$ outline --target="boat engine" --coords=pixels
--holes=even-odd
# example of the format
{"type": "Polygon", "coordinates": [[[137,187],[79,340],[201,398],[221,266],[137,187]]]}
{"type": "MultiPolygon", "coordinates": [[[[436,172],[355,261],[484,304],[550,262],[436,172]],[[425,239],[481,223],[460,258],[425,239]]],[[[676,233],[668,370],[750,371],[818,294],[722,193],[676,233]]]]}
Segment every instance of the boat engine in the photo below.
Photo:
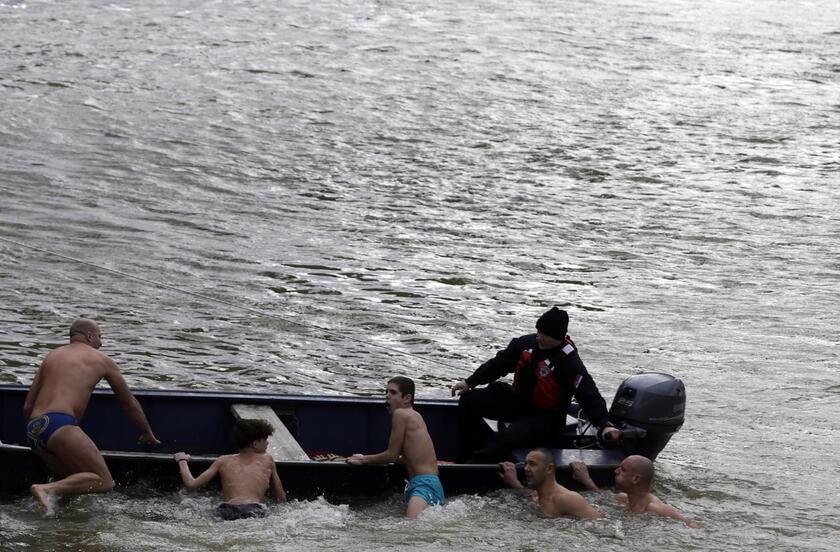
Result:
{"type": "Polygon", "coordinates": [[[681,427],[684,421],[685,404],[686,400],[684,385],[682,381],[668,374],[660,373],[641,373],[629,377],[622,382],[617,391],[609,412],[610,422],[622,432],[621,446],[629,454],[638,454],[654,460],[671,438],[681,427]]]}

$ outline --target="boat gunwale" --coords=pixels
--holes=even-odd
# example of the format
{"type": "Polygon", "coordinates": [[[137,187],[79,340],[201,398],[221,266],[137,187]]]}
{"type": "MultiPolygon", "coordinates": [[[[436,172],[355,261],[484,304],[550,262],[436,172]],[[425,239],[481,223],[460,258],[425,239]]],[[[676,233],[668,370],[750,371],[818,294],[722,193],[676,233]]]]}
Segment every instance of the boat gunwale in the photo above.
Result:
{"type": "MultiPolygon", "coordinates": [[[[138,399],[142,397],[172,399],[207,399],[248,400],[258,402],[322,403],[327,402],[358,404],[383,404],[383,397],[359,395],[317,395],[285,393],[272,393],[199,389],[184,390],[178,389],[157,389],[131,388],[132,392],[138,399]]],[[[454,406],[458,404],[458,399],[432,398],[417,398],[414,404],[433,406],[454,406]]],[[[0,392],[28,390],[30,386],[22,384],[0,384],[0,392]]],[[[98,386],[92,391],[92,395],[101,396],[113,395],[112,390],[106,386],[98,386]]]]}

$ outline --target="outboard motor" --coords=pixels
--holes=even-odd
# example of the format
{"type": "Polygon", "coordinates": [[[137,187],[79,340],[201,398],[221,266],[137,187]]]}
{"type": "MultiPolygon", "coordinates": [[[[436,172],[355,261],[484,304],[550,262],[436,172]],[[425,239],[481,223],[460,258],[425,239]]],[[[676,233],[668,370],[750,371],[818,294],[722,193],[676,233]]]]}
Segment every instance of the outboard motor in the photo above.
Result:
{"type": "Polygon", "coordinates": [[[628,377],[622,382],[617,391],[609,412],[610,421],[622,432],[622,446],[628,454],[638,454],[654,460],[671,438],[681,427],[684,421],[685,404],[686,399],[683,381],[663,373],[642,373],[628,377]]]}

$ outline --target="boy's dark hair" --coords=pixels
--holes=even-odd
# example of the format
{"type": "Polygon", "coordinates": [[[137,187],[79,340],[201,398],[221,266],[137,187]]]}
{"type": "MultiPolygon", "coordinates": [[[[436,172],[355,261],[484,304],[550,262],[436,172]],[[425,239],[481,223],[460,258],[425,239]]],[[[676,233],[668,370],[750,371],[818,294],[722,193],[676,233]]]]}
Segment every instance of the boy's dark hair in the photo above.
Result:
{"type": "Polygon", "coordinates": [[[410,393],[412,397],[411,402],[412,406],[414,404],[415,390],[415,386],[414,382],[410,378],[402,376],[396,376],[392,378],[386,383],[392,383],[396,384],[401,394],[404,396],[410,393]]]}
{"type": "Polygon", "coordinates": [[[267,437],[273,433],[274,429],[272,425],[266,421],[261,419],[238,419],[233,427],[231,434],[236,445],[240,450],[246,448],[253,442],[267,437]]]}

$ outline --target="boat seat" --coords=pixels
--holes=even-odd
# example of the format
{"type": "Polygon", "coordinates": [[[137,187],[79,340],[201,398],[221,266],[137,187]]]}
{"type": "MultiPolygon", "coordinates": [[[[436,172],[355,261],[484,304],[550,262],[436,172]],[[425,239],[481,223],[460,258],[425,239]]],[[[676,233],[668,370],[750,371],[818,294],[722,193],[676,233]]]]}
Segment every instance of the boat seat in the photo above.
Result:
{"type": "Polygon", "coordinates": [[[274,427],[274,433],[269,436],[267,452],[276,460],[311,460],[277,415],[271,406],[267,405],[247,404],[237,403],[231,405],[232,412],[237,419],[261,419],[266,421],[274,427]]]}

